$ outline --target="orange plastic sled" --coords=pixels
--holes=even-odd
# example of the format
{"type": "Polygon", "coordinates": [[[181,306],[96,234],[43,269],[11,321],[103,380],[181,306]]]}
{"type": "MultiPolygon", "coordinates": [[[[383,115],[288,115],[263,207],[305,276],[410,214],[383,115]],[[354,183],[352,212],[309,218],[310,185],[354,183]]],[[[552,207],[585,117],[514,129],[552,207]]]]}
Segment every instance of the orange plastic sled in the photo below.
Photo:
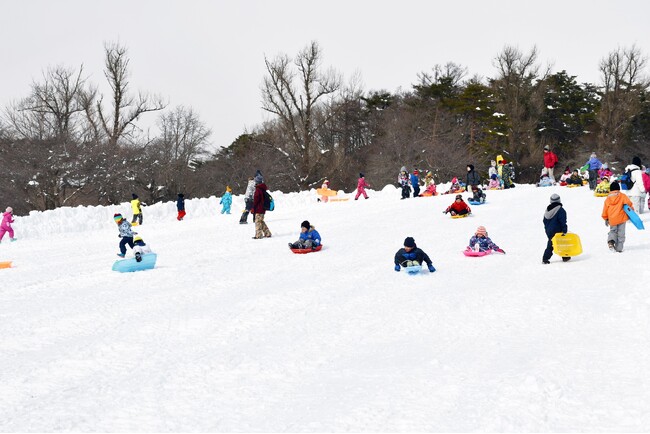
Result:
{"type": "Polygon", "coordinates": [[[0,262],[0,269],[7,268],[11,268],[12,266],[12,261],[3,261],[5,262],[0,262]]]}

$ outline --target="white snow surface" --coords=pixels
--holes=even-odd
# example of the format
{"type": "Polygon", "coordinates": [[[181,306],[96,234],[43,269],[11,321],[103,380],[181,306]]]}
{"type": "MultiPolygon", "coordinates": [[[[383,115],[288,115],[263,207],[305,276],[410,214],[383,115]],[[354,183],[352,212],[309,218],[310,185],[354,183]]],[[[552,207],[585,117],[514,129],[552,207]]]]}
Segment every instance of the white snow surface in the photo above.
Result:
{"type": "Polygon", "coordinates": [[[624,253],[611,253],[606,246],[607,229],[600,215],[604,198],[595,198],[587,188],[517,186],[513,190],[487,192],[488,204],[474,207],[472,217],[455,220],[441,213],[453,200],[453,195],[402,200],[395,186],[369,192],[369,200],[317,204],[315,191],[285,194],[273,192],[277,209],[266,216],[273,238],[253,241],[254,224],[238,225],[243,198],[235,195],[232,215],[222,215],[216,198],[186,200],[187,218],[178,223],[174,202],[144,207],[144,225],[136,229],[158,255],[156,269],[124,274],[111,271],[119,241],[112,215],[118,211],[131,218],[130,206],[63,208],[16,218],[16,243],[0,243],[0,261],[14,260],[14,268],[0,270],[0,431],[114,432],[179,431],[279,432],[352,431],[648,431],[650,424],[650,296],[648,289],[648,233],[628,225],[624,253]],[[552,193],[559,193],[568,215],[569,230],[581,236],[584,253],[565,264],[555,255],[548,266],[540,263],[546,240],[541,219],[552,193]],[[408,235],[431,257],[438,271],[409,275],[393,271],[393,256],[408,235]],[[508,254],[466,259],[461,253],[478,225],[485,225],[491,237],[508,254]],[[300,223],[307,218],[323,236],[324,250],[308,255],[292,255],[286,244],[298,238],[300,223]]]}

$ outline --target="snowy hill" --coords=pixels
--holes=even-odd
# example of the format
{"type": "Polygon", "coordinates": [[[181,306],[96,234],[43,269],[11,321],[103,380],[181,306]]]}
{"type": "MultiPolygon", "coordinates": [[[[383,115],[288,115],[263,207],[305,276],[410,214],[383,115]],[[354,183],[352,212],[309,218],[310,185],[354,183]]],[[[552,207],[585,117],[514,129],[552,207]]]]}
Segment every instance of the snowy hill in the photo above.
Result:
{"type": "Polygon", "coordinates": [[[488,204],[474,208],[471,218],[453,220],[442,213],[454,196],[399,200],[399,191],[390,185],[365,200],[317,204],[315,192],[273,193],[278,207],[266,217],[273,238],[253,241],[254,224],[238,225],[242,196],[233,197],[233,215],[221,215],[217,198],[188,200],[186,221],[176,222],[173,202],[144,208],[144,225],[136,229],[159,256],[156,270],[122,274],[111,271],[119,241],[112,213],[132,216],[127,203],[119,207],[64,208],[17,218],[14,226],[19,242],[0,244],[0,261],[13,260],[15,268],[0,270],[0,431],[595,431],[646,431],[650,425],[650,294],[648,290],[648,233],[628,225],[624,253],[610,253],[606,245],[607,230],[600,216],[604,199],[592,197],[588,189],[542,188],[520,185],[515,190],[488,192],[488,204]],[[541,218],[552,193],[559,193],[568,215],[569,230],[581,235],[584,253],[565,264],[555,255],[548,266],[540,264],[546,241],[541,218]],[[412,276],[393,271],[392,258],[408,235],[430,255],[438,272],[412,276]],[[508,254],[466,259],[461,253],[477,226],[485,225],[491,238],[508,254]],[[293,255],[286,244],[297,239],[301,222],[307,218],[323,236],[324,250],[315,254],[293,255]]]}

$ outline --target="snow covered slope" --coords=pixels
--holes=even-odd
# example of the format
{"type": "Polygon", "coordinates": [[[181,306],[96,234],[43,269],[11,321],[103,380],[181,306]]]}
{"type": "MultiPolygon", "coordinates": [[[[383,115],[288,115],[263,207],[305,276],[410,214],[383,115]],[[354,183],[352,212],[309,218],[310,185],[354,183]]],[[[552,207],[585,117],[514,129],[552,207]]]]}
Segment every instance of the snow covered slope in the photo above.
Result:
{"type": "Polygon", "coordinates": [[[399,200],[400,192],[391,185],[358,201],[317,204],[315,191],[289,194],[273,192],[277,209],[266,216],[273,238],[253,241],[254,224],[238,225],[242,196],[234,197],[232,215],[221,215],[217,198],[188,200],[186,221],[176,222],[174,202],[144,208],[144,225],[136,229],[159,256],[155,270],[122,274],[111,271],[119,240],[112,216],[117,210],[130,217],[128,203],[119,207],[65,208],[18,218],[14,226],[19,242],[0,244],[0,261],[13,260],[16,268],[0,270],[0,431],[641,431],[650,428],[650,310],[648,233],[628,226],[624,253],[610,253],[606,245],[607,230],[600,216],[603,198],[594,198],[587,189],[542,188],[520,185],[515,190],[488,192],[488,205],[474,207],[471,218],[453,220],[442,213],[454,196],[399,200]],[[546,242],[541,219],[551,194],[558,192],[567,211],[569,230],[581,235],[584,253],[565,264],[555,255],[548,266],[540,263],[546,242]],[[430,255],[438,272],[412,276],[393,271],[392,257],[409,235],[430,255]],[[310,255],[293,255],[287,248],[307,218],[323,236],[324,250],[310,255]],[[486,226],[491,238],[508,254],[466,259],[461,253],[478,225],[486,226]]]}

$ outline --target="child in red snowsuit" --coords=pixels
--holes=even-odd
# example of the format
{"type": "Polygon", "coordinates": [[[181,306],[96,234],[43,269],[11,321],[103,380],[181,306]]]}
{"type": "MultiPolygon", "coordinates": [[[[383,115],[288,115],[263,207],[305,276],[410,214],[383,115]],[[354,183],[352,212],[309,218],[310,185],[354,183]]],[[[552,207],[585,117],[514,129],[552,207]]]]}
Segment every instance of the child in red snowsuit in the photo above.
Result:
{"type": "Polygon", "coordinates": [[[370,188],[370,185],[367,184],[363,173],[360,173],[357,188],[357,193],[355,197],[355,201],[356,200],[358,199],[360,195],[363,195],[365,199],[368,199],[368,196],[365,190],[366,187],[370,188]]]}
{"type": "Polygon", "coordinates": [[[471,210],[469,206],[463,201],[462,195],[458,194],[455,199],[454,203],[453,203],[442,213],[451,213],[452,216],[459,215],[471,214],[471,210]]]}

